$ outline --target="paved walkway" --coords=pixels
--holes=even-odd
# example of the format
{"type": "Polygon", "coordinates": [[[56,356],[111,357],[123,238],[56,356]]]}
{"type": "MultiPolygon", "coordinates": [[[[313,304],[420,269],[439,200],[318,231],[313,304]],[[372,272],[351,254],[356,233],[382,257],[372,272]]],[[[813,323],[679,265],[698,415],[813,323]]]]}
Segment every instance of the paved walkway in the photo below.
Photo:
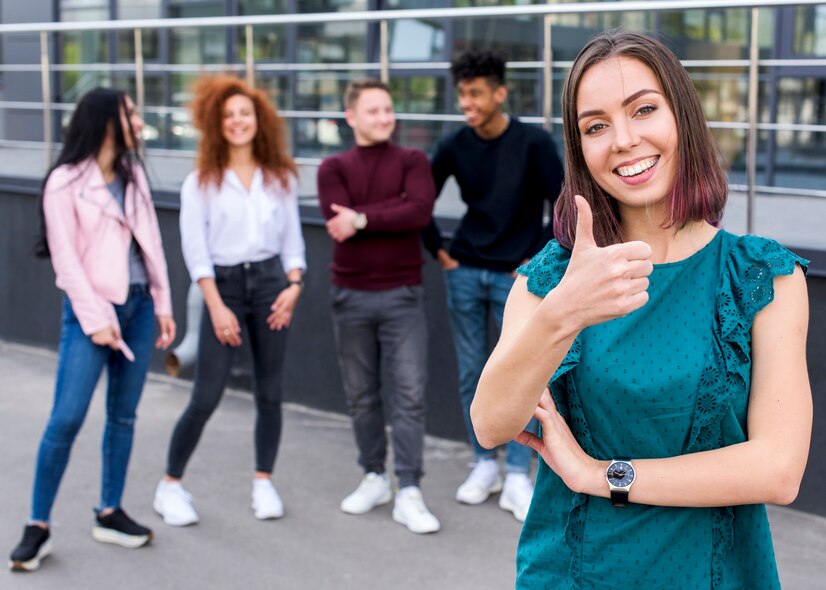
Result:
{"type": "MultiPolygon", "coordinates": [[[[286,410],[284,435],[275,479],[288,513],[278,521],[256,522],[249,507],[252,407],[249,395],[230,391],[210,423],[187,473],[187,485],[194,494],[202,523],[185,529],[167,528],[151,510],[151,497],[163,467],[168,436],[189,395],[189,383],[151,374],[144,394],[124,506],[139,520],[154,527],[157,538],[149,547],[134,551],[96,543],[91,539],[92,515],[99,484],[99,445],[103,412],[103,381],[76,446],[55,508],[53,528],[54,552],[37,573],[20,575],[0,570],[0,587],[4,590],[190,589],[433,590],[500,590],[514,587],[514,556],[520,525],[491,501],[475,508],[455,504],[451,495],[466,474],[470,454],[465,445],[431,438],[426,447],[427,476],[422,482],[428,504],[442,521],[442,532],[428,536],[413,535],[391,520],[390,504],[358,518],[338,511],[339,500],[359,482],[350,425],[343,417],[291,406],[286,410]]],[[[0,341],[0,496],[0,551],[7,553],[17,541],[28,507],[36,446],[51,404],[55,354],[0,341]]],[[[820,590],[826,575],[826,519],[775,507],[770,513],[784,590],[820,590]]]]}

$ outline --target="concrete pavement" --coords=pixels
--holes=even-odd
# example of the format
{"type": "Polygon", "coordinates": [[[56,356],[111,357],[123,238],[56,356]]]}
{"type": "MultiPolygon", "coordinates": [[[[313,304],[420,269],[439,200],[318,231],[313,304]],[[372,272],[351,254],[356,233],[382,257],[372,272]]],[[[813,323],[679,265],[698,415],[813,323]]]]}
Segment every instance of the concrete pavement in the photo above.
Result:
{"type": "MultiPolygon", "coordinates": [[[[167,527],[151,509],[152,494],[162,471],[170,432],[188,397],[190,383],[152,374],[144,392],[124,506],[136,520],[153,527],[157,538],[150,546],[135,551],[99,544],[91,540],[92,508],[98,498],[100,437],[103,420],[103,379],[77,443],[53,513],[54,552],[37,572],[28,575],[0,571],[0,590],[192,589],[372,589],[495,590],[514,587],[514,556],[520,525],[491,500],[479,507],[460,506],[452,499],[455,488],[466,475],[470,454],[465,444],[428,438],[423,488],[428,505],[442,522],[442,532],[427,536],[414,535],[391,520],[391,504],[359,517],[342,514],[337,504],[360,480],[349,422],[343,417],[292,405],[286,408],[284,433],[274,480],[286,505],[287,516],[277,521],[256,522],[249,507],[252,449],[253,403],[247,393],[230,391],[210,423],[187,473],[186,484],[195,497],[202,523],[183,529],[167,527]]],[[[18,540],[28,508],[36,446],[50,408],[56,356],[52,352],[0,341],[0,525],[0,547],[4,559],[18,540]]],[[[783,587],[788,590],[822,589],[826,573],[826,519],[783,508],[771,508],[770,514],[783,587]]]]}

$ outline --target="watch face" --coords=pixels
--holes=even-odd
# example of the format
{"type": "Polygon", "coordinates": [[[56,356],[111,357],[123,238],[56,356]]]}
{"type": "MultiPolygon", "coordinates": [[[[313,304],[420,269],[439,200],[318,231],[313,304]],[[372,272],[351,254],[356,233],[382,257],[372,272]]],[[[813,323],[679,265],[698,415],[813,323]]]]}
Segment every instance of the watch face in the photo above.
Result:
{"type": "Polygon", "coordinates": [[[634,481],[635,475],[634,469],[629,463],[622,461],[616,461],[610,465],[606,473],[606,477],[611,484],[617,487],[624,487],[628,486],[634,481]]]}

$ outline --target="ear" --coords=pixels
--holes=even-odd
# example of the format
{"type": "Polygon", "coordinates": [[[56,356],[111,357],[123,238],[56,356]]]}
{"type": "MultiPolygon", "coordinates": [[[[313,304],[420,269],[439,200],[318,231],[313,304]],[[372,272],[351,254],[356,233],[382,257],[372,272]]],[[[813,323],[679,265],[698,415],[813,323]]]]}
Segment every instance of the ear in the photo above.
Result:
{"type": "Polygon", "coordinates": [[[351,128],[355,128],[355,114],[352,108],[347,108],[345,112],[345,119],[347,123],[351,128]]]}
{"type": "Polygon", "coordinates": [[[508,88],[503,84],[498,86],[494,92],[494,98],[498,105],[502,105],[506,102],[508,95],[508,88]]]}

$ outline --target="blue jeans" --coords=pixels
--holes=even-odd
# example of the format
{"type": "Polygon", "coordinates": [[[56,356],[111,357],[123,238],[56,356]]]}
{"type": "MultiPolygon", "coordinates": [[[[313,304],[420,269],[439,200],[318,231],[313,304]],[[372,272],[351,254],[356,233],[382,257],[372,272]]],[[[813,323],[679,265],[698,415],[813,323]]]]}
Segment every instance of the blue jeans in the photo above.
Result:
{"type": "Polygon", "coordinates": [[[154,304],[146,286],[132,286],[126,303],[115,306],[123,339],[135,354],[135,362],[129,362],[120,351],[94,344],[83,332],[68,298],[64,298],[54,402],[50,417],[40,444],[37,460],[30,520],[48,522],[57,491],[68,462],[72,445],[83,423],[97,383],[105,365],[108,375],[105,426],[102,443],[102,473],[100,509],[120,507],[132,444],[136,412],[151,359],[155,331],[154,304]]]}
{"type": "MultiPolygon", "coordinates": [[[[445,272],[448,309],[458,364],[460,396],[469,440],[477,460],[497,457],[497,449],[488,450],[480,445],[475,435],[470,417],[470,407],[483,369],[487,361],[491,347],[488,336],[488,324],[491,313],[500,331],[506,300],[515,279],[510,272],[499,272],[471,267],[461,266],[445,272]]],[[[512,441],[506,444],[506,472],[518,472],[525,473],[529,471],[532,452],[529,448],[512,441]]]]}

